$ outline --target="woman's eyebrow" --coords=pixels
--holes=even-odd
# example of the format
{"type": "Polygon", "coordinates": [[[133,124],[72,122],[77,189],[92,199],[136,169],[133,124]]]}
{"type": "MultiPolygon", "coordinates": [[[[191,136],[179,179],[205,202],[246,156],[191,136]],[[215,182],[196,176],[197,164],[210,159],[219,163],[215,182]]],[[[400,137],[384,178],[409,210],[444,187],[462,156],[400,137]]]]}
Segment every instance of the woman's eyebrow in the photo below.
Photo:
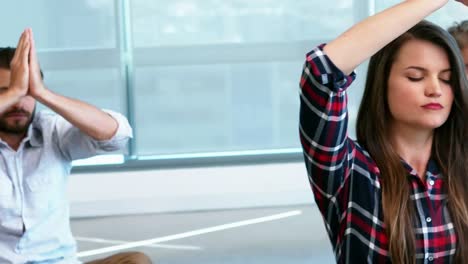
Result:
{"type": "MultiPolygon", "coordinates": [[[[427,69],[419,66],[410,66],[406,68],[404,68],[406,69],[404,70],[413,69],[426,72],[427,71],[428,71],[427,69]]],[[[445,69],[441,71],[441,73],[450,72],[453,70],[450,68],[446,69],[445,69]]]]}

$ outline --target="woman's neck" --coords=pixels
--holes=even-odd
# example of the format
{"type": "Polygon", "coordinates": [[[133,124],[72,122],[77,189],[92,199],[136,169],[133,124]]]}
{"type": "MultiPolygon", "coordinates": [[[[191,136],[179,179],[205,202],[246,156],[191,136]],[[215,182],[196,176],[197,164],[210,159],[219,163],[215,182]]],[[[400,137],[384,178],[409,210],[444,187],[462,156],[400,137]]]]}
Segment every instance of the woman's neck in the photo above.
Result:
{"type": "Polygon", "coordinates": [[[419,129],[401,125],[393,125],[390,132],[390,139],[392,144],[401,158],[407,162],[411,167],[417,171],[419,178],[425,179],[427,164],[431,156],[433,140],[433,130],[419,129]]]}

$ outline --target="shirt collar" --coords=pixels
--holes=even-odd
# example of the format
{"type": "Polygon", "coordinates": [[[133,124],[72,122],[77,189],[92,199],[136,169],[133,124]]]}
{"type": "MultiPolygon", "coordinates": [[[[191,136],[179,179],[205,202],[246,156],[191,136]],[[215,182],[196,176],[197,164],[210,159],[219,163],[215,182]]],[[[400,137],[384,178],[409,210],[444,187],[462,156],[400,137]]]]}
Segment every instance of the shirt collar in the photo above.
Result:
{"type": "Polygon", "coordinates": [[[41,127],[38,123],[37,112],[36,114],[28,129],[26,136],[24,141],[27,142],[29,141],[29,145],[33,147],[41,147],[43,144],[43,135],[41,127]]]}
{"type": "Polygon", "coordinates": [[[27,135],[25,139],[25,140],[29,141],[30,146],[35,147],[41,147],[43,144],[43,139],[42,132],[39,128],[34,125],[34,121],[33,124],[30,125],[28,129],[27,135]]]}
{"type": "MultiPolygon", "coordinates": [[[[430,158],[432,159],[429,159],[426,169],[426,173],[428,172],[434,176],[434,177],[439,178],[440,176],[440,171],[439,167],[434,159],[430,158]]],[[[417,175],[417,173],[405,160],[401,159],[401,161],[408,173],[412,175],[417,175]]]]}

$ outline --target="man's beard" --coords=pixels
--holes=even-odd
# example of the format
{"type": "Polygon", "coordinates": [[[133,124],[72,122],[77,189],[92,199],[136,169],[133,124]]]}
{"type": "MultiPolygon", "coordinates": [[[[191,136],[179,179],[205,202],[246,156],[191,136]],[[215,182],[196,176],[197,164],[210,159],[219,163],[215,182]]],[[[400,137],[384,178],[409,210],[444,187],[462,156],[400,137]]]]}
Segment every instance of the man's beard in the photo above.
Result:
{"type": "Polygon", "coordinates": [[[11,134],[25,134],[28,130],[30,124],[31,124],[35,114],[36,110],[36,108],[35,107],[32,113],[30,113],[22,109],[17,109],[4,113],[0,116],[0,132],[11,134]],[[26,122],[18,120],[8,122],[5,117],[10,114],[23,114],[27,116],[26,122]]]}

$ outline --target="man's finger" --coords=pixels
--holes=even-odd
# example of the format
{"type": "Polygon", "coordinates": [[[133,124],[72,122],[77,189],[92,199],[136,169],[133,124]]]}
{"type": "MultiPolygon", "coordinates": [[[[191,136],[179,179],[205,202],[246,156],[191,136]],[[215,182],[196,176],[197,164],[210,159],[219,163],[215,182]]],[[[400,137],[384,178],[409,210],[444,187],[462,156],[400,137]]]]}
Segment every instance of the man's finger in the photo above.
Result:
{"type": "Polygon", "coordinates": [[[21,50],[22,50],[24,46],[25,36],[25,31],[23,31],[19,39],[18,43],[16,47],[16,50],[12,59],[11,64],[13,64],[18,60],[21,55],[21,50]]]}
{"type": "Polygon", "coordinates": [[[30,62],[34,67],[38,66],[37,52],[36,51],[34,38],[33,33],[31,29],[29,29],[29,33],[30,49],[30,55],[29,53],[30,58],[30,62]]]}
{"type": "Polygon", "coordinates": [[[33,81],[39,81],[42,79],[40,75],[40,71],[39,60],[38,60],[34,37],[33,33],[31,29],[29,29],[30,43],[30,55],[29,53],[30,59],[29,65],[30,71],[30,82],[33,81]]]}
{"type": "Polygon", "coordinates": [[[24,43],[24,47],[22,48],[21,59],[22,63],[24,63],[24,65],[28,65],[29,61],[30,48],[31,44],[29,35],[30,35],[28,31],[26,31],[25,38],[26,38],[24,43]]]}

